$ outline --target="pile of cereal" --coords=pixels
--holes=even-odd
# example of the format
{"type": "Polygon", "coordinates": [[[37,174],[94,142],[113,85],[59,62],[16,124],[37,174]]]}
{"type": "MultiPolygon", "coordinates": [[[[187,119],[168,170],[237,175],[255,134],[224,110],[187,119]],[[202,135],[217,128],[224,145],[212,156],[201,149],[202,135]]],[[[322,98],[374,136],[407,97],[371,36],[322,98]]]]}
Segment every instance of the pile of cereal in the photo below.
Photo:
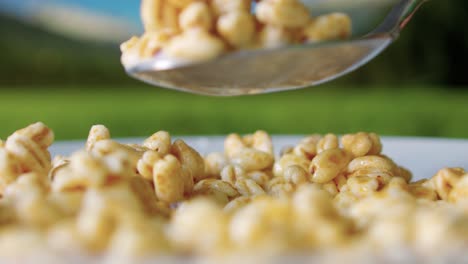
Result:
{"type": "Polygon", "coordinates": [[[58,156],[52,159],[48,150],[54,140],[53,132],[42,123],[36,123],[17,131],[0,144],[0,257],[26,255],[36,252],[53,252],[113,256],[198,256],[238,254],[310,254],[324,250],[336,251],[347,248],[368,248],[374,250],[397,248],[408,248],[428,254],[456,248],[466,248],[468,244],[468,174],[462,168],[445,168],[436,173],[431,179],[411,182],[411,174],[381,153],[382,147],[379,137],[372,133],[349,134],[339,138],[333,134],[308,136],[295,146],[283,150],[279,157],[275,157],[270,136],[262,130],[242,137],[234,133],[226,137],[224,151],[202,156],[182,140],[172,140],[169,132],[159,131],[148,138],[141,144],[121,144],[111,139],[108,129],[100,124],[92,127],[85,148],[67,157],[58,156]]]}
{"type": "Polygon", "coordinates": [[[124,65],[132,64],[136,61],[150,58],[160,55],[164,57],[193,61],[200,61],[215,58],[227,52],[244,49],[267,48],[273,48],[291,44],[332,40],[349,38],[351,31],[351,19],[344,13],[333,13],[312,18],[308,9],[300,0],[263,0],[259,1],[241,0],[142,0],[141,15],[145,33],[140,38],[134,37],[122,45],[122,61],[124,65]],[[255,8],[252,7],[255,2],[255,8]]]}

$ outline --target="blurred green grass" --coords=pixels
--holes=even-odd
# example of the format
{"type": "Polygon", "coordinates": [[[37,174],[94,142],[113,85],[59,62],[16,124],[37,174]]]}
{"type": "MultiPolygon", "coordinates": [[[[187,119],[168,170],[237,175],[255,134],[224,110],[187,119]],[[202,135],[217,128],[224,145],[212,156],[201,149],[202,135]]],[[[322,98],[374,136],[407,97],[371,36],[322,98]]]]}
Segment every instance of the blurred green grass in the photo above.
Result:
{"type": "Polygon", "coordinates": [[[13,131],[33,122],[41,121],[52,127],[58,140],[86,138],[90,125],[99,123],[110,127],[113,137],[133,137],[149,135],[155,131],[163,129],[179,135],[224,134],[231,132],[248,133],[260,128],[275,134],[340,133],[363,131],[372,131],[385,135],[422,136],[468,138],[468,91],[452,91],[438,87],[415,86],[411,87],[374,87],[368,88],[323,86],[290,92],[245,97],[225,98],[204,97],[159,89],[141,85],[118,88],[98,86],[84,88],[79,86],[69,87],[1,87],[0,102],[0,138],[5,138],[13,131]]]}

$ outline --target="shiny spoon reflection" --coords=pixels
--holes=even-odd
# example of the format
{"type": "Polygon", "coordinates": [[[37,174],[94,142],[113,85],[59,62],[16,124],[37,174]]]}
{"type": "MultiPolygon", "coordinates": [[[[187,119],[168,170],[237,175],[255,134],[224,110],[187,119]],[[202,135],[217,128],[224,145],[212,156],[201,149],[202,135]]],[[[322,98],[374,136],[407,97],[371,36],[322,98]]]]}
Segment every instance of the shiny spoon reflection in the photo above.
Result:
{"type": "Polygon", "coordinates": [[[241,51],[228,54],[214,60],[198,63],[190,63],[164,58],[156,58],[125,67],[126,72],[132,77],[155,86],[178,90],[193,93],[217,96],[230,96],[256,94],[280,91],[303,88],[321,84],[344,75],[364,65],[379,54],[394,41],[398,38],[399,34],[417,10],[426,0],[402,0],[396,4],[379,27],[364,37],[345,41],[314,44],[293,45],[275,49],[241,51]]]}

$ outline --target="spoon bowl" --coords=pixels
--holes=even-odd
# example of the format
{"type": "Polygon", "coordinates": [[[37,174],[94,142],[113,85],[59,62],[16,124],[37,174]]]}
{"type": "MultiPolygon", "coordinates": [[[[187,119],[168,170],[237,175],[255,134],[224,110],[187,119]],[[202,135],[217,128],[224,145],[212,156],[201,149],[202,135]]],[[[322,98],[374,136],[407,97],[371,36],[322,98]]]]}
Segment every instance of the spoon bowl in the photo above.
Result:
{"type": "Polygon", "coordinates": [[[363,37],[344,41],[297,45],[292,45],[274,49],[254,50],[234,52],[213,60],[196,63],[185,62],[156,57],[124,68],[128,74],[151,85],[193,93],[216,96],[232,96],[258,94],[303,88],[321,84],[333,80],[350,72],[365,64],[375,57],[398,38],[400,32],[408,22],[419,7],[426,0],[401,0],[392,10],[381,25],[375,30],[363,37]]]}

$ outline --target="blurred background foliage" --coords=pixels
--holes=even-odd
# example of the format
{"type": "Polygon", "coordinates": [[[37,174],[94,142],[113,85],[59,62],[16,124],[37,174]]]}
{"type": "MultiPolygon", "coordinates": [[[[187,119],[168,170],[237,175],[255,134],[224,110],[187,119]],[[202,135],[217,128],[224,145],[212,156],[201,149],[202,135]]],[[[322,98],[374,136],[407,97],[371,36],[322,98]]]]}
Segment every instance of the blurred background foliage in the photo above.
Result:
{"type": "MultiPolygon", "coordinates": [[[[468,29],[465,25],[468,8],[468,0],[429,1],[408,25],[398,41],[372,62],[349,75],[329,84],[304,90],[248,97],[228,98],[210,98],[153,88],[127,77],[120,64],[118,41],[78,37],[58,33],[31,18],[31,13],[23,11],[10,0],[5,0],[4,4],[0,3],[0,47],[2,52],[0,62],[0,138],[4,138],[14,130],[31,122],[42,120],[56,130],[58,139],[84,138],[91,124],[102,123],[110,127],[117,137],[143,136],[160,129],[165,129],[177,134],[222,134],[234,131],[247,132],[257,129],[265,129],[278,134],[304,134],[318,132],[330,132],[343,133],[361,130],[377,132],[388,135],[434,136],[468,138],[468,29]]],[[[120,1],[102,1],[98,11],[93,11],[97,16],[115,3],[127,3],[121,8],[128,8],[129,33],[138,33],[138,1],[120,1]]],[[[78,11],[83,12],[87,1],[74,0],[74,5],[83,4],[78,11]]],[[[92,31],[88,24],[84,31],[92,31]]],[[[111,28],[112,34],[119,30],[111,28]]],[[[49,17],[55,13],[44,13],[49,17]]],[[[62,0],[61,7],[68,1],[62,0]]]]}

